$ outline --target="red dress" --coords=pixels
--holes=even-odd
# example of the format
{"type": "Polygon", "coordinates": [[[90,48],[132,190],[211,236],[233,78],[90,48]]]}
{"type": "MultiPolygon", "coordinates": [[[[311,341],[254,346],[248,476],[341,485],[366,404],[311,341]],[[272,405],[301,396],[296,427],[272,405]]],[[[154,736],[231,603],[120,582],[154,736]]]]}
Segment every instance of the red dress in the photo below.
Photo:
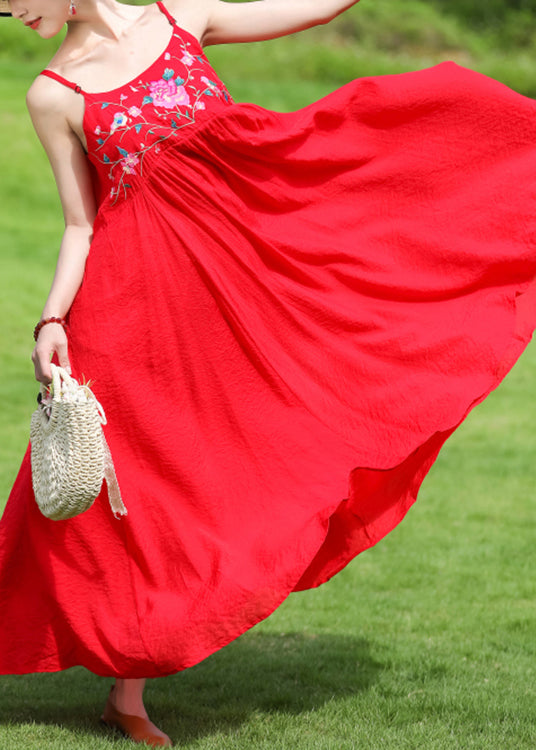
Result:
{"type": "Polygon", "coordinates": [[[390,531],[404,517],[446,437],[507,373],[530,339],[536,317],[536,103],[481,75],[448,63],[421,72],[359,79],[300,111],[284,114],[233,102],[204,56],[197,40],[170,21],[172,36],[164,53],[138,78],[116,90],[92,95],[75,88],[85,100],[85,129],[100,205],[84,280],[70,312],[70,352],[75,375],[89,377],[109,419],[106,433],[129,516],[116,521],[103,494],[88,512],[70,521],[49,521],[41,515],[33,499],[29,460],[26,456],[0,524],[0,673],[54,671],[81,664],[98,674],[130,677],[166,675],[193,665],[271,613],[291,591],[319,585],[390,531]]]}

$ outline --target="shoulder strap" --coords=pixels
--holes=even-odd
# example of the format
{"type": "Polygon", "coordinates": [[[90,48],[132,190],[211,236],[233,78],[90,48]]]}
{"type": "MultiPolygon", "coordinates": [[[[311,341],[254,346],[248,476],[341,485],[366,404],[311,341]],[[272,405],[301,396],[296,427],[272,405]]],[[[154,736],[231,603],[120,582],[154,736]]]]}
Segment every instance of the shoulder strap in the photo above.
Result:
{"type": "Polygon", "coordinates": [[[157,0],[157,5],[160,11],[165,15],[169,22],[172,26],[177,26],[177,23],[175,19],[165,6],[161,0],[157,0]]]}
{"type": "Polygon", "coordinates": [[[40,74],[48,77],[60,83],[73,90],[77,93],[82,93],[82,90],[80,86],[69,81],[58,74],[45,68],[40,74]]]}

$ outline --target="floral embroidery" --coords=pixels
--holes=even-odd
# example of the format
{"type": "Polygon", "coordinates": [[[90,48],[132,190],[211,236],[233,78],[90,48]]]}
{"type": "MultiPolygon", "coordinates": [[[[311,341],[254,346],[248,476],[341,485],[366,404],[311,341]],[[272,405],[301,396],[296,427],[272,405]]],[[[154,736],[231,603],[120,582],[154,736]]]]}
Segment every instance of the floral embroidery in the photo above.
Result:
{"type": "Polygon", "coordinates": [[[188,52],[184,52],[183,57],[182,55],[181,62],[185,65],[190,66],[195,62],[195,58],[188,52]]]}
{"type": "Polygon", "coordinates": [[[201,76],[201,80],[205,83],[207,87],[210,91],[214,92],[218,91],[218,89],[217,84],[216,84],[205,76],[201,76]]]}
{"type": "Polygon", "coordinates": [[[121,162],[124,172],[128,174],[136,174],[135,167],[140,161],[138,157],[134,154],[128,154],[121,162]]]}
{"type": "Polygon", "coordinates": [[[128,120],[125,114],[121,112],[115,113],[113,121],[111,125],[110,132],[114,132],[118,127],[123,127],[127,124],[128,120]]]}
{"type": "Polygon", "coordinates": [[[164,77],[157,81],[150,81],[149,88],[153,104],[157,107],[161,106],[170,109],[174,109],[183,105],[190,105],[190,99],[183,85],[177,86],[176,81],[167,79],[164,77]]]}
{"type": "Polygon", "coordinates": [[[210,108],[231,104],[232,100],[224,86],[208,76],[215,76],[204,56],[192,53],[192,42],[184,40],[176,29],[166,52],[147,71],[147,78],[140,77],[122,88],[129,90],[129,96],[119,92],[114,101],[95,98],[90,104],[94,117],[102,117],[99,113],[110,108],[113,117],[107,119],[108,125],[102,122],[94,128],[94,145],[90,150],[92,160],[105,168],[107,176],[113,184],[109,195],[114,202],[121,196],[126,197],[128,190],[142,174],[144,159],[149,152],[156,154],[160,152],[162,143],[178,135],[182,128],[193,125],[196,121],[196,113],[204,113],[210,101],[210,108]]]}

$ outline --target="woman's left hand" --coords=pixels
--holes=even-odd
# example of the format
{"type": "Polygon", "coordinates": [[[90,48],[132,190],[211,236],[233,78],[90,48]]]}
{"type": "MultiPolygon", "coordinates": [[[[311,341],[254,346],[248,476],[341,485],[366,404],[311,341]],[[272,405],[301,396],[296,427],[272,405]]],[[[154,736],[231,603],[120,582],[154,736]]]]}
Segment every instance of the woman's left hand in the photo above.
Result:
{"type": "Polygon", "coordinates": [[[68,352],[68,341],[66,333],[62,325],[58,323],[48,323],[41,328],[38,336],[36,345],[32,354],[32,359],[34,364],[36,381],[37,380],[47,386],[53,380],[50,365],[52,357],[56,354],[58,359],[59,365],[71,373],[71,369],[68,352]]]}

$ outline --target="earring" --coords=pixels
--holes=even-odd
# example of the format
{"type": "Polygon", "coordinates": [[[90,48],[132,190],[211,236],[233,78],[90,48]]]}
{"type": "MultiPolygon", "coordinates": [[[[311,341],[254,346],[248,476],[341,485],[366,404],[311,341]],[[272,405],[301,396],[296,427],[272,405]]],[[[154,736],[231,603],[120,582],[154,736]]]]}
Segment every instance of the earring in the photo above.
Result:
{"type": "Polygon", "coordinates": [[[69,10],[69,14],[72,16],[76,15],[76,9],[75,5],[74,0],[70,0],[69,10]]]}

